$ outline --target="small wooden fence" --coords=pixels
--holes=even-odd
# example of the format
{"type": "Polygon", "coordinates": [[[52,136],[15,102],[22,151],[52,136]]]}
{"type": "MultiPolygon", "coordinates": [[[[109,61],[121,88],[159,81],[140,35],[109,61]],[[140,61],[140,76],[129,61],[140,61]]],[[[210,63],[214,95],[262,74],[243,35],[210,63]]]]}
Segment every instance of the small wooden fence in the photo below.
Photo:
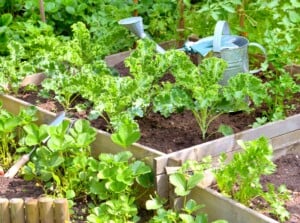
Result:
{"type": "Polygon", "coordinates": [[[68,204],[66,199],[54,199],[46,197],[44,197],[37,199],[29,198],[25,199],[19,198],[14,198],[9,200],[6,198],[0,198],[0,223],[65,223],[70,222],[68,208],[68,204]]]}

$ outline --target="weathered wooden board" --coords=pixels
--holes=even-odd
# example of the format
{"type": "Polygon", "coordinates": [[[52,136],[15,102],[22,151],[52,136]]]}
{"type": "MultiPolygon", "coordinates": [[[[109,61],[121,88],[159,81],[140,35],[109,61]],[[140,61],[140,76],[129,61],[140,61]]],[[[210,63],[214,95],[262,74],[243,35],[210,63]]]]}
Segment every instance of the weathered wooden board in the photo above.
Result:
{"type": "MultiPolygon", "coordinates": [[[[214,190],[207,188],[203,188],[199,186],[194,189],[189,196],[200,204],[206,205],[203,211],[208,214],[210,221],[218,219],[225,219],[231,223],[236,223],[245,222],[245,218],[247,223],[279,223],[279,222],[247,207],[233,200],[222,195],[214,190]]],[[[290,145],[284,148],[280,148],[278,152],[275,153],[274,160],[285,154],[300,154],[300,145],[299,138],[297,143],[290,145]]],[[[291,134],[293,138],[300,137],[300,131],[296,131],[291,134]]],[[[283,138],[279,137],[273,140],[282,142],[283,138]]],[[[286,134],[286,140],[289,140],[288,135],[290,134],[286,134]]]]}
{"type": "Polygon", "coordinates": [[[209,188],[204,188],[196,187],[191,193],[188,197],[193,199],[200,204],[204,204],[205,206],[201,211],[208,214],[209,222],[219,219],[224,219],[231,223],[278,223],[278,222],[241,204],[223,196],[217,192],[209,188]]]}
{"type": "MultiPolygon", "coordinates": [[[[200,161],[205,155],[211,155],[215,166],[218,156],[224,151],[230,159],[236,152],[241,152],[242,149],[233,140],[241,139],[246,140],[251,140],[263,135],[269,137],[274,150],[273,157],[274,160],[286,154],[300,154],[300,116],[296,115],[285,120],[269,124],[260,128],[258,132],[254,133],[254,131],[258,129],[249,130],[249,136],[244,132],[242,135],[230,137],[224,137],[231,140],[222,143],[223,139],[208,143],[196,147],[195,148],[183,150],[178,152],[155,158],[156,167],[157,169],[157,162],[163,160],[166,166],[163,174],[159,174],[156,178],[161,180],[157,183],[159,188],[168,188],[168,174],[176,167],[173,167],[188,159],[200,161]],[[228,148],[225,146],[231,146],[228,148]]],[[[201,210],[209,215],[209,221],[220,219],[224,219],[231,223],[238,223],[242,222],[253,223],[278,223],[278,222],[231,199],[225,197],[219,193],[209,188],[204,188],[200,185],[192,190],[192,191],[188,198],[192,198],[200,204],[204,204],[205,208],[201,210]]],[[[181,204],[181,199],[176,197],[169,191],[159,190],[161,196],[169,198],[170,203],[174,208],[181,204]]],[[[208,179],[207,182],[212,182],[212,179],[208,179]]]]}
{"type": "Polygon", "coordinates": [[[289,138],[281,140],[281,138],[275,139],[275,138],[280,136],[289,137],[287,134],[300,129],[300,115],[296,115],[283,120],[267,124],[263,126],[257,128],[251,129],[232,135],[220,138],[216,140],[201,144],[195,146],[162,156],[155,158],[156,166],[156,175],[165,174],[165,167],[170,166],[174,166],[178,165],[178,162],[183,162],[186,160],[195,160],[199,161],[205,156],[209,155],[214,156],[218,156],[222,152],[230,153],[240,149],[236,142],[239,140],[252,140],[257,138],[261,136],[264,136],[270,139],[275,150],[280,144],[280,147],[284,147],[294,143],[298,140],[297,137],[292,138],[293,140],[292,142],[289,138]]]}
{"type": "MultiPolygon", "coordinates": [[[[108,133],[100,130],[97,130],[96,140],[92,144],[92,155],[96,157],[101,153],[111,153],[115,154],[119,152],[124,151],[125,149],[119,146],[112,142],[108,133]]],[[[126,149],[132,153],[134,157],[145,162],[153,167],[153,160],[157,157],[165,154],[159,151],[142,145],[137,143],[133,144],[133,145],[126,149]]],[[[0,100],[3,104],[3,108],[14,114],[18,114],[22,108],[32,106],[32,104],[25,102],[14,97],[9,95],[0,95],[0,100]]],[[[55,118],[56,114],[43,109],[37,107],[38,110],[37,115],[39,124],[45,123],[46,124],[51,122],[55,118]]]]}

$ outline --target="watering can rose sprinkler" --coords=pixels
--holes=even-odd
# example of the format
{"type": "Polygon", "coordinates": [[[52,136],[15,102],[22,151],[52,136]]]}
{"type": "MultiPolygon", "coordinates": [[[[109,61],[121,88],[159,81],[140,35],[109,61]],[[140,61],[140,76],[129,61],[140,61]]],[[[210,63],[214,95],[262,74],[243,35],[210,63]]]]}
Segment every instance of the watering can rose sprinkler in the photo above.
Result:
{"type": "MultiPolygon", "coordinates": [[[[233,76],[239,73],[252,73],[252,74],[260,72],[261,68],[254,70],[249,70],[248,46],[254,46],[260,49],[266,58],[266,51],[264,47],[257,43],[253,42],[249,42],[249,40],[244,37],[235,35],[231,35],[228,23],[225,21],[218,21],[215,27],[214,32],[214,36],[206,37],[195,42],[187,41],[182,48],[178,49],[189,53],[198,54],[204,57],[210,52],[213,52],[214,56],[221,58],[227,62],[228,66],[223,75],[223,78],[219,84],[226,85],[229,79],[233,76]]],[[[142,17],[129,17],[119,21],[119,24],[124,26],[127,28],[137,36],[142,39],[147,38],[151,39],[144,31],[142,17]]],[[[159,53],[165,53],[165,50],[156,43],[156,51],[159,53]]]]}

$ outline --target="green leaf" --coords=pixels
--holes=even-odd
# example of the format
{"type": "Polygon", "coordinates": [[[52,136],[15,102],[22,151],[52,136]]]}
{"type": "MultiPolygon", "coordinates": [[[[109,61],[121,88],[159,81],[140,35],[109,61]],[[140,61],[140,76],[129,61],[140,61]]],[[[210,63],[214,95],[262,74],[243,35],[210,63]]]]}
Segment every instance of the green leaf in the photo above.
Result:
{"type": "Polygon", "coordinates": [[[221,124],[218,129],[217,131],[224,135],[225,136],[232,135],[234,133],[232,128],[231,127],[227,125],[221,124]]]}
{"type": "Polygon", "coordinates": [[[164,203],[165,205],[166,200],[157,196],[156,197],[146,201],[146,209],[149,210],[157,210],[162,207],[163,207],[164,203]]]}
{"type": "Polygon", "coordinates": [[[187,188],[187,180],[186,180],[184,175],[180,173],[175,173],[170,176],[170,183],[175,186],[175,193],[179,196],[184,196],[188,195],[190,191],[187,188]]]}
{"type": "Polygon", "coordinates": [[[48,164],[50,167],[57,167],[61,165],[65,160],[63,157],[59,156],[55,156],[51,158],[48,164]]]}
{"type": "Polygon", "coordinates": [[[194,221],[194,217],[191,215],[183,213],[182,213],[180,214],[179,215],[179,216],[183,223],[193,223],[194,221]]]}
{"type": "Polygon", "coordinates": [[[69,199],[73,199],[76,195],[74,191],[75,190],[67,190],[66,193],[66,198],[69,199]]]}
{"type": "Polygon", "coordinates": [[[288,12],[290,20],[294,23],[296,23],[300,22],[300,16],[298,12],[297,14],[297,12],[293,10],[288,12]]]}
{"type": "Polygon", "coordinates": [[[118,193],[125,192],[125,190],[127,187],[127,185],[125,183],[116,181],[111,181],[113,182],[107,182],[105,185],[106,188],[114,192],[114,193],[118,193]]]}
{"type": "Polygon", "coordinates": [[[0,26],[7,26],[12,23],[13,20],[13,16],[9,13],[5,13],[7,14],[2,14],[0,18],[0,26]]]}
{"type": "Polygon", "coordinates": [[[70,14],[72,15],[76,13],[74,12],[76,12],[74,7],[70,6],[66,6],[66,11],[70,14]]]}
{"type": "Polygon", "coordinates": [[[45,11],[48,12],[54,13],[58,11],[58,8],[55,2],[45,2],[45,11]]]}
{"type": "Polygon", "coordinates": [[[140,161],[135,161],[134,163],[130,165],[130,168],[134,171],[132,172],[136,175],[140,175],[144,174],[152,172],[151,171],[151,170],[150,166],[146,165],[144,162],[140,161]]]}
{"type": "Polygon", "coordinates": [[[195,187],[204,177],[203,173],[196,173],[192,175],[193,176],[188,177],[187,183],[187,187],[189,190],[195,187]]]}
{"type": "Polygon", "coordinates": [[[236,13],[235,8],[234,6],[227,4],[221,4],[222,8],[226,10],[228,12],[232,13],[236,13]]]}
{"type": "Polygon", "coordinates": [[[196,211],[199,210],[199,209],[204,207],[204,205],[198,205],[196,201],[192,199],[191,199],[187,201],[185,206],[184,209],[187,213],[191,214],[196,211]]]}
{"type": "Polygon", "coordinates": [[[126,148],[132,144],[140,139],[140,132],[137,124],[136,123],[128,122],[127,123],[123,123],[118,129],[116,132],[111,135],[111,138],[113,142],[120,145],[125,148],[126,148]]]}

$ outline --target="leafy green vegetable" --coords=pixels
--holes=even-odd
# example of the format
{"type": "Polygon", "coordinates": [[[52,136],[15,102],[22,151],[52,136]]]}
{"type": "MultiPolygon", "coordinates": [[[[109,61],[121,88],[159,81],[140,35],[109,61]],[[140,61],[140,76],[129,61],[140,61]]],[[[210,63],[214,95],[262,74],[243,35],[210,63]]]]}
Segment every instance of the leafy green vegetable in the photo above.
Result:
{"type": "Polygon", "coordinates": [[[244,204],[249,205],[253,199],[259,196],[266,200],[270,205],[269,209],[271,213],[274,213],[282,222],[288,218],[288,212],[285,210],[283,201],[289,199],[288,192],[287,190],[282,190],[277,193],[272,185],[268,186],[269,191],[264,191],[259,179],[263,175],[268,175],[274,173],[276,167],[272,160],[273,148],[265,137],[261,137],[255,140],[245,142],[240,140],[238,143],[243,150],[243,152],[235,153],[231,161],[228,164],[226,155],[224,154],[219,158],[220,166],[215,171],[215,175],[217,184],[222,193],[231,197],[244,204]]]}
{"type": "Polygon", "coordinates": [[[267,96],[262,81],[258,78],[249,74],[239,74],[231,78],[225,86],[219,84],[223,77],[223,73],[226,67],[226,62],[221,59],[212,57],[203,59],[199,66],[194,65],[184,53],[179,51],[172,50],[165,53],[166,60],[169,61],[170,70],[175,79],[175,83],[164,83],[157,89],[157,93],[154,99],[153,108],[155,112],[159,112],[167,117],[173,113],[184,109],[191,110],[198,124],[202,134],[202,138],[206,139],[206,134],[211,123],[219,116],[224,113],[236,111],[251,111],[247,97],[250,98],[255,106],[260,106],[267,96]]]}

